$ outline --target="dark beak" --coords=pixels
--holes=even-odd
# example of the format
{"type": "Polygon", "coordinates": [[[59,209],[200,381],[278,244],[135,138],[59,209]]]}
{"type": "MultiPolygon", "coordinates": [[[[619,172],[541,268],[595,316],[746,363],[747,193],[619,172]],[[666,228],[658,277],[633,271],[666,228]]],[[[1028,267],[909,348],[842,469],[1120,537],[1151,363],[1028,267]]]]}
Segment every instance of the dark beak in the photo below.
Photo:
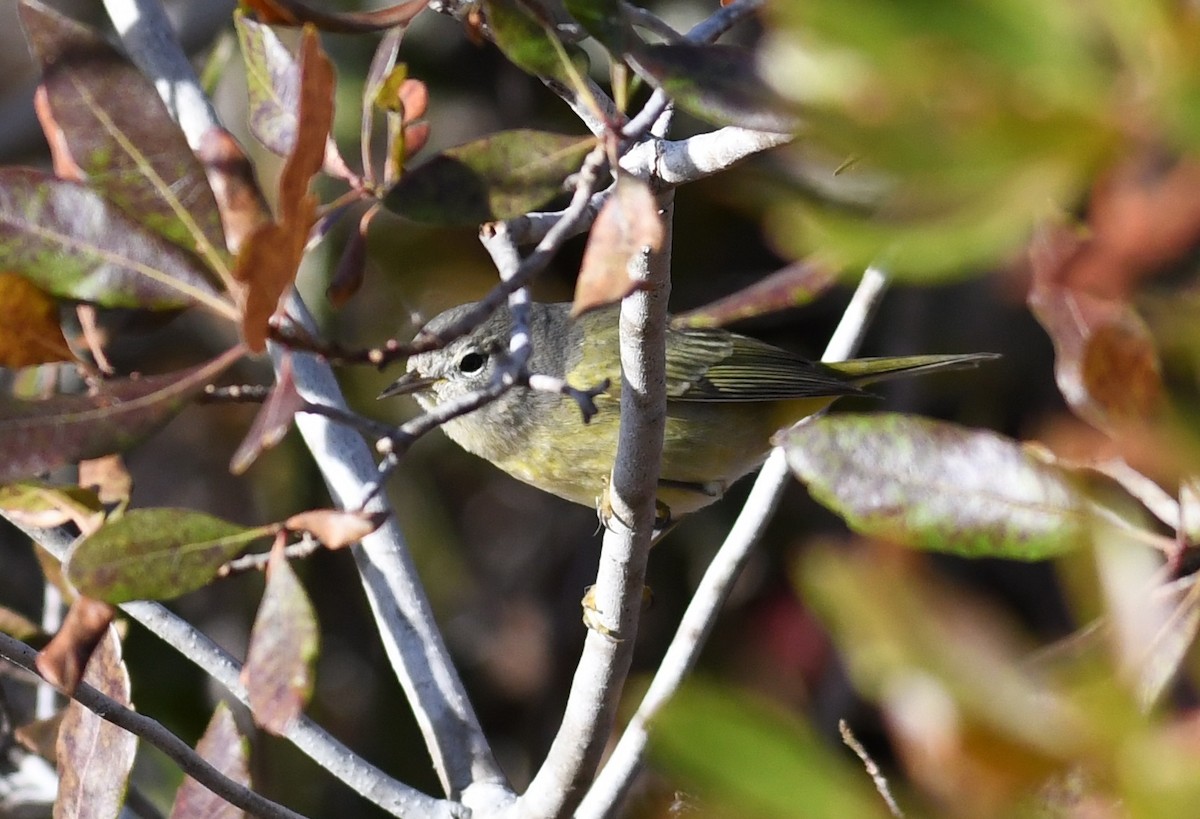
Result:
{"type": "Polygon", "coordinates": [[[388,398],[399,395],[406,395],[421,391],[435,383],[437,379],[420,375],[417,371],[410,371],[401,376],[379,394],[376,399],[388,398]]]}

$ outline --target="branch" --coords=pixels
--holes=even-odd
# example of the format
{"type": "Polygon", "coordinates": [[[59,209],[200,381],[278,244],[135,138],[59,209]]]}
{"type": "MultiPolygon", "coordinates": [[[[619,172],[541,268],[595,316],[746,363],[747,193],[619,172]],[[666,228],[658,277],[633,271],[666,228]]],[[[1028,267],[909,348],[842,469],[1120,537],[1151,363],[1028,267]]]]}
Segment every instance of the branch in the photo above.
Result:
{"type": "MultiPolygon", "coordinates": [[[[230,803],[255,815],[269,819],[304,819],[301,815],[261,795],[228,777],[200,756],[188,745],[155,720],[130,709],[82,681],[69,696],[105,720],[146,741],[177,763],[181,770],[230,803]]],[[[35,661],[37,653],[33,648],[5,634],[0,631],[0,657],[43,679],[37,671],[35,661]]]]}
{"type": "Polygon", "coordinates": [[[569,814],[578,804],[597,767],[613,728],[620,694],[630,666],[643,595],[646,561],[656,517],[656,494],[666,415],[665,343],[673,205],[668,196],[662,215],[665,232],[661,252],[645,255],[630,267],[631,277],[637,272],[648,285],[622,301],[620,320],[622,374],[620,436],[608,494],[612,513],[604,539],[593,597],[596,617],[604,624],[606,634],[594,629],[588,631],[561,725],[544,763],[518,804],[519,817],[548,817],[569,814]]]}
{"type": "MultiPolygon", "coordinates": [[[[782,448],[774,448],[760,472],[744,506],[723,544],[711,562],[680,622],[678,629],[648,690],[600,775],[575,814],[576,819],[598,819],[615,815],[643,762],[648,736],[648,725],[679,687],[693,667],[719,613],[751,553],[777,507],[790,476],[782,448]]],[[[829,343],[821,360],[838,361],[852,356],[887,285],[886,275],[874,268],[868,268],[829,343]]]]}
{"type": "MultiPolygon", "coordinates": [[[[505,782],[442,641],[400,530],[393,519],[352,549],[387,654],[409,700],[447,794],[458,798],[474,783],[485,783],[489,792],[505,782]]],[[[158,84],[168,106],[194,146],[218,121],[185,57],[175,41],[159,4],[153,0],[104,0],[107,8],[134,62],[158,84]]],[[[334,501],[346,508],[355,508],[370,494],[377,471],[370,450],[360,436],[320,415],[298,415],[296,424],[320,469],[334,501]]],[[[293,355],[294,378],[301,396],[312,403],[344,409],[345,402],[328,365],[312,356],[293,355]]],[[[288,314],[297,318],[307,333],[316,335],[315,324],[294,291],[288,298],[288,314]]],[[[384,510],[387,501],[378,493],[372,500],[374,510],[384,510]]],[[[282,354],[278,345],[271,345],[271,354],[277,368],[282,354]]]]}

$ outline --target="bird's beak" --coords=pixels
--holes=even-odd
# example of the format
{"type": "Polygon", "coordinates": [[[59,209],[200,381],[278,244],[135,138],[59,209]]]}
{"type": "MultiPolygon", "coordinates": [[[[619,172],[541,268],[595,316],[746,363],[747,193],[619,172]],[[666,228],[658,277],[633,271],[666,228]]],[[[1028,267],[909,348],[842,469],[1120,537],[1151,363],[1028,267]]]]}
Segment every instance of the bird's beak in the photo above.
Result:
{"type": "Polygon", "coordinates": [[[434,384],[438,379],[421,375],[415,371],[411,371],[402,375],[378,395],[377,399],[387,398],[399,395],[406,395],[421,391],[434,384]]]}

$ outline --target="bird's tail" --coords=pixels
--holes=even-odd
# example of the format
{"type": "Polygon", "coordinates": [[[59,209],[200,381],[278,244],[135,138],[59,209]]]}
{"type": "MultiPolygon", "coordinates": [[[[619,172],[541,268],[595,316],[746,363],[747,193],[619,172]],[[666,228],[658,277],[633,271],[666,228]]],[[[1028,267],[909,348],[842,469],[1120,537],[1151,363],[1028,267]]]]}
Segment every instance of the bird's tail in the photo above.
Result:
{"type": "Polygon", "coordinates": [[[956,355],[925,355],[901,357],[875,358],[865,358],[842,362],[828,363],[827,366],[843,374],[855,385],[863,385],[911,374],[940,370],[959,370],[973,368],[982,362],[999,358],[999,354],[989,353],[956,355]]]}

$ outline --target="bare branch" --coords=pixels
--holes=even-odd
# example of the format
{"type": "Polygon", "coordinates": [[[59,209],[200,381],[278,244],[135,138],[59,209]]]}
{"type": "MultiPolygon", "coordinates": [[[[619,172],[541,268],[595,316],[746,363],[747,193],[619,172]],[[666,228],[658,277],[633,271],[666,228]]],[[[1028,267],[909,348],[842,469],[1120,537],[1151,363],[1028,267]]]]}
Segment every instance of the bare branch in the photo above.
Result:
{"type": "MultiPolygon", "coordinates": [[[[265,797],[229,778],[197,754],[193,749],[155,720],[130,709],[82,681],[69,696],[105,720],[139,737],[160,750],[176,763],[184,773],[196,780],[230,803],[255,815],[272,819],[303,819],[301,815],[265,797]]],[[[42,679],[36,668],[36,651],[31,647],[5,634],[0,631],[0,657],[42,679]]]]}

